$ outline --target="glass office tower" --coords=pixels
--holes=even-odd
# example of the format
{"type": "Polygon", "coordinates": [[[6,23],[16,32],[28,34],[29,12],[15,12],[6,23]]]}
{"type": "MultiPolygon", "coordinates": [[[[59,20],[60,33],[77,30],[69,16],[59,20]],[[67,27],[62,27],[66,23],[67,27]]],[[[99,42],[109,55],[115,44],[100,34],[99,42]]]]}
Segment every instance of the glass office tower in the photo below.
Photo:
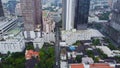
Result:
{"type": "Polygon", "coordinates": [[[75,19],[74,28],[76,28],[78,30],[87,29],[88,18],[89,12],[90,0],[76,0],[75,14],[75,19]]]}

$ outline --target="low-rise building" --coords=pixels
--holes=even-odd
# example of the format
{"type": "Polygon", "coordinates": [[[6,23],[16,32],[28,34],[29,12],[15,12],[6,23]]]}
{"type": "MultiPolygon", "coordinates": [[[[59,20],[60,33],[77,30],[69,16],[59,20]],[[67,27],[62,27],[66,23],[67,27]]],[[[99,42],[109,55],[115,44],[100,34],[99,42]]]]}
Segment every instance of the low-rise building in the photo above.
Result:
{"type": "Polygon", "coordinates": [[[104,63],[95,63],[91,64],[71,64],[70,63],[69,68],[115,68],[116,65],[114,64],[112,67],[110,64],[104,63]]]}
{"type": "Polygon", "coordinates": [[[0,36],[4,35],[5,33],[11,29],[16,26],[17,22],[17,18],[16,17],[12,18],[7,18],[4,17],[0,18],[0,36]]]}
{"type": "Polygon", "coordinates": [[[26,60],[32,59],[32,57],[38,57],[39,56],[39,52],[38,52],[31,50],[26,50],[25,55],[26,60]]]}
{"type": "Polygon", "coordinates": [[[96,46],[96,48],[98,48],[102,50],[108,57],[120,56],[120,51],[118,50],[112,50],[106,46],[96,46]]]}
{"type": "Polygon", "coordinates": [[[82,41],[85,40],[91,40],[92,37],[99,37],[97,38],[101,37],[100,38],[105,36],[98,31],[99,30],[92,29],[88,29],[86,30],[82,30],[76,31],[74,30],[70,31],[72,30],[68,31],[62,31],[61,34],[62,41],[66,42],[67,45],[71,45],[77,41],[78,40],[82,41]]]}
{"type": "Polygon", "coordinates": [[[14,52],[20,52],[24,51],[25,47],[25,42],[23,37],[11,37],[7,36],[9,37],[0,41],[0,53],[3,54],[7,54],[9,52],[13,53],[14,52]]]}

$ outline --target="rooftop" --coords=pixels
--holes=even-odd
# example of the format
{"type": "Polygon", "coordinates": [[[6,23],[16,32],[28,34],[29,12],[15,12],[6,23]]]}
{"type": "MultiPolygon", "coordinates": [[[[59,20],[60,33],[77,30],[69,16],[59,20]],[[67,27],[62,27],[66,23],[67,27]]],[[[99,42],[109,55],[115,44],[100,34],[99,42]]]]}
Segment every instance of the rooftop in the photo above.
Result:
{"type": "Polygon", "coordinates": [[[26,50],[25,57],[27,60],[30,59],[32,59],[33,55],[34,57],[39,56],[39,52],[38,52],[31,50],[26,50]]]}
{"type": "Polygon", "coordinates": [[[102,37],[103,37],[105,36],[98,31],[99,30],[92,29],[88,29],[86,30],[82,30],[74,31],[76,30],[72,31],[73,30],[69,31],[62,31],[61,36],[62,34],[62,40],[64,41],[69,45],[70,45],[77,41],[77,40],[81,40],[79,41],[84,40],[91,40],[92,37],[99,37],[97,38],[102,37]]]}
{"type": "Polygon", "coordinates": [[[70,68],[84,68],[84,65],[82,64],[71,64],[70,68]]]}
{"type": "Polygon", "coordinates": [[[90,68],[113,68],[115,67],[110,67],[110,65],[108,64],[102,63],[104,64],[100,63],[98,64],[90,64],[90,68]]]}
{"type": "Polygon", "coordinates": [[[88,65],[84,64],[70,64],[70,68],[115,68],[115,64],[114,66],[110,66],[109,64],[103,63],[96,63],[92,64],[86,64],[88,65]]]}
{"type": "Polygon", "coordinates": [[[8,25],[17,19],[18,18],[3,18],[1,19],[0,17],[0,30],[4,28],[4,27],[8,25]]]}

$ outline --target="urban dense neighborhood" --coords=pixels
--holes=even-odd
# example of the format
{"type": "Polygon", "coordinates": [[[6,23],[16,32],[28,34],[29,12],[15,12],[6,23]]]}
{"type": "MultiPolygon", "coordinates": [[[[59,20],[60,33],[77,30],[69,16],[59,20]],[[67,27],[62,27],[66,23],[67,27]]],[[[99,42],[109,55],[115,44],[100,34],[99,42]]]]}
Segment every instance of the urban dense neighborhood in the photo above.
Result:
{"type": "Polygon", "coordinates": [[[120,68],[120,0],[0,0],[0,68],[120,68]]]}

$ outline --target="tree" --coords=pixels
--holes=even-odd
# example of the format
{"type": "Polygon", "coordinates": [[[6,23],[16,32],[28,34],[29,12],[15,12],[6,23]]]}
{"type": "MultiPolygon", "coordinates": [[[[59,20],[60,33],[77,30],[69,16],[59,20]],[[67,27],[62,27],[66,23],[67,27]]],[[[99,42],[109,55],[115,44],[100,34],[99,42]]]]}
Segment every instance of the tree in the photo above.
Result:
{"type": "Polygon", "coordinates": [[[92,42],[94,46],[95,44],[95,46],[100,44],[100,40],[98,39],[93,39],[92,42]]]}
{"type": "Polygon", "coordinates": [[[7,57],[5,58],[7,59],[3,59],[2,66],[2,68],[25,68],[25,63],[24,65],[25,62],[24,53],[22,53],[16,52],[18,53],[12,53],[11,56],[7,57]]]}
{"type": "Polygon", "coordinates": [[[77,54],[75,61],[76,59],[77,63],[81,63],[82,61],[82,56],[78,55],[77,54]]]}
{"type": "Polygon", "coordinates": [[[99,53],[99,57],[102,59],[105,59],[109,57],[107,55],[103,53],[104,52],[99,49],[97,49],[98,53],[99,53]]]}
{"type": "Polygon", "coordinates": [[[81,42],[79,40],[77,41],[72,45],[75,45],[80,46],[81,44],[81,42]]]}
{"type": "Polygon", "coordinates": [[[99,57],[95,57],[94,60],[95,63],[98,63],[99,61],[99,57]]]}
{"type": "Polygon", "coordinates": [[[101,20],[109,20],[109,18],[110,12],[108,12],[101,14],[102,15],[98,18],[101,20]]]}
{"type": "Polygon", "coordinates": [[[46,47],[41,49],[39,52],[40,54],[40,63],[37,64],[41,67],[38,68],[53,68],[55,62],[54,61],[55,56],[54,53],[54,47],[50,47],[52,46],[48,47],[46,49],[46,47]]]}
{"type": "Polygon", "coordinates": [[[34,50],[34,47],[32,42],[28,42],[30,43],[26,43],[26,49],[29,50],[34,50]]]}
{"type": "Polygon", "coordinates": [[[117,50],[117,48],[111,43],[109,43],[108,47],[112,50],[117,50]]]}

